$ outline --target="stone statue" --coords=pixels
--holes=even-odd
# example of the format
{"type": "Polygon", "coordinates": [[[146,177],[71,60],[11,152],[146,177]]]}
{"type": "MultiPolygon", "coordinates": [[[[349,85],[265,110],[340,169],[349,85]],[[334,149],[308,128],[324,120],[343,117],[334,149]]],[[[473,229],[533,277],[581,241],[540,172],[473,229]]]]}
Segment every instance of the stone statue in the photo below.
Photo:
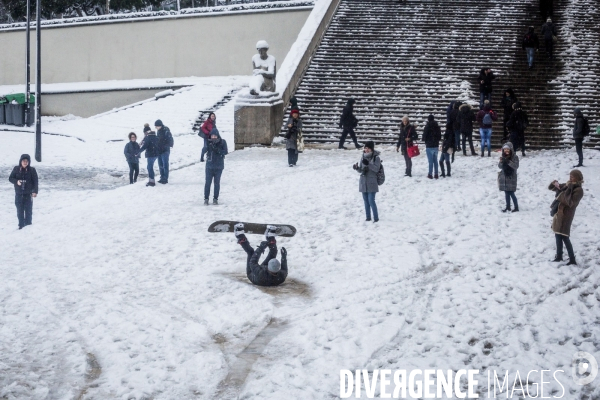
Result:
{"type": "Polygon", "coordinates": [[[275,92],[276,88],[275,80],[276,74],[276,60],[274,56],[266,54],[269,48],[268,43],[263,40],[258,41],[256,46],[259,53],[254,55],[252,58],[253,66],[253,76],[250,82],[250,94],[255,95],[259,95],[259,92],[263,91],[270,92],[275,92]]]}

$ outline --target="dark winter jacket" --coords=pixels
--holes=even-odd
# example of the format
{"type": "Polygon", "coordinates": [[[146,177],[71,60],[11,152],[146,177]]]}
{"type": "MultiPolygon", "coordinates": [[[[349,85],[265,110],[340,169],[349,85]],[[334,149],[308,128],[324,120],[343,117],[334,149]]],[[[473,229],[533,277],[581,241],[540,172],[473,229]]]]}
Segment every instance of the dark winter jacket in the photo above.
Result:
{"type": "Polygon", "coordinates": [[[143,143],[140,149],[139,148],[139,153],[146,151],[145,158],[157,157],[161,154],[158,147],[158,139],[155,132],[151,131],[144,139],[142,143],[143,143]]]}
{"type": "Polygon", "coordinates": [[[202,135],[203,133],[203,138],[208,139],[210,139],[210,133],[212,129],[216,127],[216,118],[214,122],[210,117],[210,114],[206,121],[202,124],[201,129],[202,135]]]}
{"type": "Polygon", "coordinates": [[[530,28],[529,32],[523,37],[522,43],[522,47],[523,49],[530,48],[535,48],[535,49],[539,48],[539,41],[538,36],[532,31],[534,30],[530,28]]]}
{"type": "Polygon", "coordinates": [[[18,194],[29,195],[33,193],[38,193],[38,176],[35,168],[31,166],[31,159],[28,154],[24,154],[20,157],[18,166],[14,167],[9,177],[9,181],[14,184],[15,193],[18,194]],[[26,168],[22,168],[21,163],[23,159],[27,159],[29,163],[26,168]],[[18,185],[18,180],[25,181],[25,184],[18,185]]]}
{"type": "Polygon", "coordinates": [[[480,93],[488,94],[492,93],[493,90],[492,85],[492,81],[496,78],[490,70],[490,74],[485,74],[485,69],[482,69],[479,75],[480,93]]]}
{"type": "Polygon", "coordinates": [[[456,102],[454,106],[455,107],[451,112],[450,117],[450,121],[452,125],[452,130],[456,131],[460,130],[460,121],[458,120],[459,112],[459,106],[463,104],[460,104],[462,103],[456,102]]]}
{"type": "Polygon", "coordinates": [[[137,142],[133,142],[129,141],[126,145],[124,149],[124,154],[126,158],[127,161],[133,163],[139,163],[140,146],[137,142]]]}
{"type": "Polygon", "coordinates": [[[575,114],[575,122],[573,130],[573,138],[576,139],[583,139],[584,137],[583,131],[584,125],[584,117],[581,111],[582,110],[576,109],[575,114]]]}
{"type": "Polygon", "coordinates": [[[364,153],[357,167],[356,171],[360,173],[359,186],[359,192],[363,193],[366,192],[378,192],[377,174],[381,166],[380,153],[379,151],[375,151],[369,154],[364,153]],[[368,160],[368,164],[363,163],[364,158],[368,160]]]}
{"type": "Polygon", "coordinates": [[[500,160],[498,166],[501,170],[498,174],[498,179],[497,179],[500,192],[501,191],[516,191],[517,187],[517,170],[519,166],[519,158],[514,152],[512,143],[508,142],[506,145],[510,146],[511,156],[509,157],[505,157],[503,156],[501,162],[500,160]]]}
{"type": "Polygon", "coordinates": [[[426,148],[439,148],[439,143],[441,139],[441,130],[436,120],[432,121],[428,121],[424,128],[422,139],[426,146],[426,148]]]}
{"type": "Polygon", "coordinates": [[[480,128],[492,128],[492,124],[484,124],[483,121],[484,116],[488,113],[489,113],[493,121],[495,121],[498,119],[497,114],[493,111],[489,105],[485,105],[483,109],[478,112],[476,118],[479,124],[480,128]]]}
{"type": "Polygon", "coordinates": [[[209,139],[207,148],[206,159],[206,168],[219,169],[224,169],[224,159],[228,152],[227,144],[225,140],[221,138],[218,129],[214,127],[209,136],[216,135],[218,139],[209,139]]]}
{"type": "Polygon", "coordinates": [[[340,128],[355,128],[358,124],[358,119],[354,116],[353,111],[353,106],[356,100],[352,99],[349,99],[346,106],[343,109],[339,125],[340,128]]]}
{"type": "Polygon", "coordinates": [[[509,128],[511,132],[514,132],[521,136],[523,136],[526,129],[529,123],[528,116],[526,112],[520,109],[514,111],[511,115],[510,119],[507,123],[507,127],[509,128]]]}
{"type": "Polygon", "coordinates": [[[302,132],[302,122],[299,116],[296,120],[292,117],[289,117],[286,126],[292,123],[292,127],[287,129],[286,138],[286,150],[291,150],[289,149],[297,150],[297,146],[298,134],[302,132]]]}
{"type": "Polygon", "coordinates": [[[559,190],[552,184],[549,185],[549,189],[559,193],[557,198],[559,202],[558,212],[554,215],[552,223],[552,229],[554,233],[566,236],[570,236],[570,230],[574,217],[576,209],[584,194],[581,184],[577,183],[569,183],[565,184],[561,184],[559,190]]]}
{"type": "Polygon", "coordinates": [[[418,140],[418,135],[415,128],[412,124],[405,125],[401,122],[401,132],[400,130],[399,140],[397,144],[397,148],[401,148],[403,155],[407,148],[407,143],[405,139],[408,138],[412,139],[408,142],[411,147],[414,142],[418,140]]]}
{"type": "Polygon", "coordinates": [[[247,277],[253,284],[261,286],[275,286],[279,285],[285,281],[288,273],[287,260],[286,256],[282,255],[281,262],[281,269],[277,274],[273,274],[268,271],[268,262],[272,259],[276,258],[277,252],[277,247],[275,246],[270,247],[268,255],[262,263],[259,263],[260,258],[268,245],[266,241],[263,241],[254,252],[247,266],[247,277]]]}
{"type": "Polygon", "coordinates": [[[173,137],[168,127],[163,125],[157,132],[159,154],[161,154],[170,151],[170,148],[173,147],[173,137]]]}
{"type": "Polygon", "coordinates": [[[452,122],[450,117],[451,113],[454,108],[454,105],[456,101],[451,101],[446,110],[446,114],[447,118],[446,124],[450,124],[452,122]]]}
{"type": "Polygon", "coordinates": [[[509,89],[506,89],[502,99],[501,104],[504,110],[504,118],[507,122],[510,117],[513,111],[513,105],[517,102],[517,98],[514,92],[511,88],[507,88],[509,89]],[[508,92],[510,96],[506,96],[506,92],[508,92]]]}
{"type": "Polygon", "coordinates": [[[460,106],[459,113],[457,118],[460,124],[460,132],[464,134],[473,134],[473,123],[476,119],[475,114],[472,109],[472,107],[468,104],[464,104],[460,106]]]}
{"type": "Polygon", "coordinates": [[[446,125],[446,130],[443,137],[442,146],[442,153],[447,153],[450,148],[454,149],[455,147],[455,135],[453,131],[449,125],[446,125]]]}
{"type": "Polygon", "coordinates": [[[554,26],[552,22],[546,22],[542,27],[542,28],[541,32],[544,37],[545,40],[552,40],[553,36],[557,35],[555,26],[554,26]]]}

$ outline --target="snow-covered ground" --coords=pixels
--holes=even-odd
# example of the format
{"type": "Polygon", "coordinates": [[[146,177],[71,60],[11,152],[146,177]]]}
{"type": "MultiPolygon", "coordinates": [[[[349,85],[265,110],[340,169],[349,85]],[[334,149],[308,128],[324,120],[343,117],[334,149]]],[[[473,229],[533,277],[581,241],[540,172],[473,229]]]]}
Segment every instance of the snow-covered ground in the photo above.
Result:
{"type": "MultiPolygon", "coordinates": [[[[34,163],[40,176],[40,192],[34,206],[33,225],[19,232],[13,204],[13,187],[7,182],[0,187],[0,332],[0,399],[323,399],[339,397],[340,369],[471,369],[522,372],[536,369],[566,370],[560,381],[568,399],[599,399],[599,385],[576,386],[571,377],[570,366],[572,354],[582,350],[600,357],[599,320],[600,152],[585,152],[585,195],[577,211],[571,235],[579,266],[552,263],[554,244],[549,207],[554,195],[545,187],[553,180],[565,181],[576,157],[573,150],[532,152],[520,162],[518,195],[521,211],[517,214],[502,214],[504,195],[496,189],[497,157],[456,157],[451,179],[426,180],[426,157],[416,157],[412,179],[403,176],[404,161],[394,148],[382,148],[387,179],[377,197],[380,223],[365,222],[357,175],[350,166],[359,159],[359,152],[311,149],[300,155],[298,168],[288,168],[283,148],[255,148],[232,152],[226,159],[219,206],[203,206],[204,166],[198,162],[202,141],[190,132],[194,118],[243,82],[210,87],[197,86],[176,96],[96,118],[49,122],[43,130],[68,136],[43,135],[44,163],[34,163]],[[293,224],[299,230],[297,236],[278,240],[288,251],[290,274],[285,284],[277,288],[258,288],[245,279],[245,255],[231,234],[209,234],[206,227],[217,219],[293,224]],[[112,142],[159,118],[176,133],[169,184],[147,189],[142,182],[128,186],[122,142],[112,142]]],[[[6,178],[22,152],[34,154],[32,132],[1,132],[0,169],[6,178]]],[[[217,123],[233,150],[233,101],[218,110],[217,123]]],[[[478,392],[487,399],[486,380],[480,380],[478,392]]],[[[545,387],[560,395],[562,389],[553,381],[545,387]]],[[[250,236],[251,243],[258,246],[261,236],[250,236]]]]}

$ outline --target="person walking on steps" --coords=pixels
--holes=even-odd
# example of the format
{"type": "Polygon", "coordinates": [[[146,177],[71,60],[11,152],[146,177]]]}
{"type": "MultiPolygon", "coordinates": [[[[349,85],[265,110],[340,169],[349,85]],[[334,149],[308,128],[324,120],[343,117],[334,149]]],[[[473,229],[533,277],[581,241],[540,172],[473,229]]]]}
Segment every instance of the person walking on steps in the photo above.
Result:
{"type": "Polygon", "coordinates": [[[546,23],[542,27],[541,33],[544,37],[545,47],[549,59],[552,60],[553,58],[553,53],[554,41],[557,34],[556,29],[553,23],[551,18],[547,18],[546,23]]]}
{"type": "Polygon", "coordinates": [[[132,132],[128,135],[129,141],[125,146],[124,152],[127,162],[129,166],[129,174],[130,184],[136,183],[139,173],[139,161],[140,145],[136,142],[137,138],[136,133],[132,132]]]}
{"type": "Polygon", "coordinates": [[[288,153],[288,163],[289,167],[295,167],[298,160],[299,149],[298,148],[298,140],[301,136],[302,128],[302,122],[299,115],[299,110],[293,108],[287,122],[287,126],[288,130],[285,136],[286,140],[286,149],[288,153]]]}
{"type": "Polygon", "coordinates": [[[528,117],[527,113],[523,110],[520,102],[516,102],[514,105],[514,111],[511,115],[511,117],[507,125],[510,130],[510,141],[513,145],[516,152],[520,147],[523,155],[521,156],[525,157],[525,131],[529,124],[528,117]]]}
{"type": "Polygon", "coordinates": [[[360,162],[353,165],[353,169],[360,173],[359,186],[359,190],[362,194],[363,198],[366,215],[366,221],[371,221],[371,209],[373,213],[373,222],[379,222],[377,206],[375,201],[375,197],[378,190],[377,174],[381,168],[380,152],[374,150],[374,141],[369,141],[365,143],[363,154],[360,162]]]}
{"type": "Polygon", "coordinates": [[[582,187],[584,181],[581,171],[575,169],[570,172],[569,182],[560,185],[556,180],[549,185],[549,189],[557,193],[556,198],[558,205],[557,212],[553,215],[552,229],[555,234],[556,244],[557,250],[554,262],[558,262],[563,261],[563,243],[566,246],[569,258],[567,265],[577,265],[572,245],[570,239],[570,230],[574,217],[576,209],[584,194],[582,187]]]}
{"type": "Polygon", "coordinates": [[[339,127],[343,129],[341,138],[339,144],[338,149],[345,149],[344,145],[347,135],[350,134],[356,148],[359,149],[362,147],[358,144],[354,130],[357,126],[359,121],[355,116],[353,110],[355,100],[351,98],[348,100],[346,105],[343,109],[342,114],[340,118],[339,127]]]}
{"type": "Polygon", "coordinates": [[[155,132],[150,130],[147,135],[144,139],[142,143],[143,143],[139,150],[139,154],[138,155],[145,151],[145,156],[147,160],[148,180],[147,187],[154,187],[155,183],[154,164],[160,154],[158,146],[158,139],[155,132]]]}
{"type": "Polygon", "coordinates": [[[32,216],[33,198],[37,197],[38,191],[38,176],[35,168],[31,166],[31,157],[27,154],[22,154],[19,160],[19,164],[14,167],[9,177],[9,181],[14,185],[15,193],[15,204],[17,211],[19,229],[32,224],[32,216]]]}
{"type": "Polygon", "coordinates": [[[484,154],[486,143],[488,148],[488,157],[492,156],[491,155],[491,141],[493,120],[494,122],[498,119],[497,115],[491,108],[491,106],[488,100],[485,100],[483,109],[478,112],[477,116],[477,120],[479,123],[480,128],[481,146],[481,157],[484,157],[484,154]]]}
{"type": "Polygon", "coordinates": [[[441,130],[432,113],[428,117],[428,121],[425,126],[422,138],[426,146],[426,152],[429,166],[427,178],[430,179],[438,179],[438,154],[439,144],[441,137],[441,130]],[[431,176],[433,171],[435,171],[435,175],[431,176]]]}
{"type": "Polygon", "coordinates": [[[475,113],[470,105],[465,103],[460,106],[459,111],[458,119],[460,123],[460,131],[462,135],[462,145],[463,155],[466,157],[467,153],[466,143],[468,140],[471,152],[471,155],[475,156],[476,154],[473,143],[473,123],[476,119],[475,113]]]}
{"type": "Polygon", "coordinates": [[[155,126],[158,140],[158,148],[159,152],[158,161],[160,176],[159,183],[164,184],[168,184],[169,170],[169,164],[170,148],[172,148],[174,143],[173,137],[168,127],[164,126],[160,119],[155,122],[155,126]]]}
{"type": "Polygon", "coordinates": [[[218,205],[218,201],[220,190],[220,181],[224,166],[224,159],[228,152],[227,144],[225,140],[221,138],[219,132],[216,127],[211,130],[206,157],[205,172],[204,205],[209,205],[210,190],[212,182],[214,181],[214,190],[213,205],[218,205]]]}
{"type": "Polygon", "coordinates": [[[573,132],[573,138],[575,142],[577,155],[578,155],[578,164],[574,166],[574,168],[583,167],[583,141],[586,136],[588,136],[590,132],[590,128],[588,120],[584,116],[580,108],[576,108],[574,111],[575,121],[573,132]]]}
{"type": "Polygon", "coordinates": [[[522,40],[522,49],[526,51],[527,56],[528,68],[532,70],[533,66],[535,57],[535,53],[539,47],[539,40],[537,36],[534,31],[534,27],[532,26],[528,28],[528,32],[524,36],[522,40]]]}
{"type": "Polygon", "coordinates": [[[210,140],[210,133],[212,129],[216,127],[216,113],[211,112],[206,120],[202,125],[199,134],[203,139],[204,143],[201,153],[201,157],[200,162],[205,162],[204,157],[207,151],[208,143],[209,138],[210,140]]]}
{"type": "Polygon", "coordinates": [[[502,148],[502,154],[500,158],[498,166],[501,170],[498,174],[498,182],[499,190],[505,192],[506,208],[501,211],[506,212],[511,211],[511,204],[510,202],[512,198],[514,205],[512,212],[519,212],[518,202],[515,193],[517,189],[517,170],[519,166],[519,158],[514,152],[513,146],[511,142],[507,142],[502,148]]]}
{"type": "Polygon", "coordinates": [[[405,172],[405,176],[412,177],[412,161],[408,153],[407,148],[413,146],[414,142],[418,140],[418,135],[415,127],[411,124],[408,116],[404,116],[402,119],[401,128],[397,145],[396,151],[399,152],[400,151],[404,158],[406,167],[405,172]]]}
{"type": "Polygon", "coordinates": [[[287,251],[284,246],[281,249],[281,263],[276,259],[277,253],[277,249],[275,235],[275,227],[269,225],[265,233],[266,239],[254,250],[249,243],[245,234],[243,223],[237,223],[234,228],[234,233],[238,242],[247,254],[246,274],[249,280],[254,284],[260,286],[277,286],[283,283],[286,279],[288,274],[287,259],[287,251]],[[264,261],[260,264],[260,258],[268,246],[269,252],[264,261]]]}
{"type": "Polygon", "coordinates": [[[441,177],[451,177],[451,162],[450,160],[452,156],[452,163],[454,160],[454,140],[451,128],[447,125],[445,133],[443,138],[442,145],[442,152],[440,157],[439,164],[441,172],[441,177]],[[447,167],[447,176],[446,174],[444,166],[444,161],[447,167]]]}
{"type": "Polygon", "coordinates": [[[501,103],[504,112],[503,117],[503,134],[502,141],[504,142],[508,141],[509,137],[509,133],[508,129],[506,125],[510,119],[510,117],[514,110],[513,106],[517,101],[517,97],[514,93],[513,88],[507,88],[502,98],[501,103]]]}
{"type": "Polygon", "coordinates": [[[480,109],[483,109],[485,100],[489,101],[491,107],[491,100],[493,89],[492,81],[496,78],[490,68],[482,68],[479,75],[480,95],[480,109]]]}

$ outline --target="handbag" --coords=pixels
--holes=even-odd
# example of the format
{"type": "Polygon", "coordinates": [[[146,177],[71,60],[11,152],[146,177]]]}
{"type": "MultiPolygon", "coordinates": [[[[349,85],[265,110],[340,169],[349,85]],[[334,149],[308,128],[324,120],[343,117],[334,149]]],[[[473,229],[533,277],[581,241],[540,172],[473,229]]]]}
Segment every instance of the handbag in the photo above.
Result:
{"type": "Polygon", "coordinates": [[[380,168],[376,175],[377,179],[377,183],[379,187],[380,186],[385,183],[385,173],[383,165],[380,159],[380,168]]]}
{"type": "Polygon", "coordinates": [[[411,158],[415,157],[421,154],[419,150],[418,145],[415,144],[411,146],[407,146],[407,153],[410,159],[411,158]]]}

